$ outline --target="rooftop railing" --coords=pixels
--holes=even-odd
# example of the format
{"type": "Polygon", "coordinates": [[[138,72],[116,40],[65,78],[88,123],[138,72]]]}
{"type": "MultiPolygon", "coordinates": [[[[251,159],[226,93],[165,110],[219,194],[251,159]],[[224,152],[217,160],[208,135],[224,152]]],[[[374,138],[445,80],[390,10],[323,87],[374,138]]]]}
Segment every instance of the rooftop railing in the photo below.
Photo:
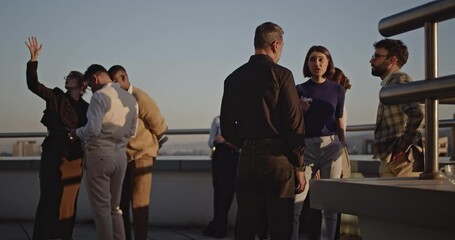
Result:
{"type": "MultiPolygon", "coordinates": [[[[48,132],[9,132],[7,133],[0,133],[0,139],[5,138],[43,138],[47,136],[48,132]]],[[[169,129],[166,134],[169,135],[183,136],[184,135],[207,135],[210,133],[210,129],[206,128],[201,128],[197,129],[169,129]]],[[[452,147],[451,145],[452,153],[451,160],[455,160],[455,114],[453,119],[439,120],[439,128],[451,128],[451,139],[452,147]]],[[[361,124],[357,125],[348,125],[346,131],[349,132],[353,132],[374,131],[375,127],[375,124],[361,124]]]]}
{"type": "Polygon", "coordinates": [[[419,101],[424,99],[425,103],[425,124],[426,128],[425,135],[426,140],[425,145],[425,166],[424,171],[420,176],[421,179],[427,179],[440,178],[439,168],[438,137],[438,109],[439,99],[455,98],[455,75],[452,75],[438,78],[437,48],[438,32],[438,23],[455,17],[455,1],[451,0],[442,0],[440,1],[435,1],[401,12],[383,19],[379,23],[379,31],[384,37],[389,37],[424,27],[425,36],[425,80],[394,86],[384,87],[380,93],[380,100],[385,104],[394,104],[419,101]]]}

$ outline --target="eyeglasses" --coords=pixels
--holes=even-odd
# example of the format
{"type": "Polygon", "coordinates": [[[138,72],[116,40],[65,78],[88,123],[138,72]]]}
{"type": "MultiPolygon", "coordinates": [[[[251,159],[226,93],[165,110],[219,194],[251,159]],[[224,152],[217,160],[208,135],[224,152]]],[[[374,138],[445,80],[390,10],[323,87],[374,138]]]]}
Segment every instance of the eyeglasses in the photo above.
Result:
{"type": "Polygon", "coordinates": [[[374,54],[370,57],[373,59],[376,59],[382,57],[388,57],[391,55],[384,55],[378,54],[374,54]]]}
{"type": "Polygon", "coordinates": [[[65,80],[76,79],[76,77],[72,75],[66,75],[68,76],[64,76],[63,79],[65,80]]]}

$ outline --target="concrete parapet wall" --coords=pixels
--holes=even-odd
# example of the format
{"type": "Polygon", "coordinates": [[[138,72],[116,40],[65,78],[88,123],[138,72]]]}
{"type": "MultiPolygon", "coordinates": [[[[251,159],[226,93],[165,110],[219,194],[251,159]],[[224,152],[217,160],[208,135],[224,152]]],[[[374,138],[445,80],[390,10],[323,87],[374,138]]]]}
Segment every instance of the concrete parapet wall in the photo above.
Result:
{"type": "MultiPolygon", "coordinates": [[[[213,211],[213,192],[209,157],[198,160],[158,160],[155,165],[153,173],[150,212],[150,224],[158,226],[202,226],[208,224],[212,217],[213,211]]],[[[0,164],[0,220],[8,219],[23,220],[33,220],[39,197],[39,176],[38,172],[39,160],[9,160],[1,159],[0,164]]],[[[84,183],[81,187],[78,199],[77,221],[92,221],[92,215],[84,183]]],[[[236,208],[235,200],[230,212],[230,224],[233,225],[236,208]]]]}
{"type": "MultiPolygon", "coordinates": [[[[159,157],[155,164],[153,172],[150,213],[150,224],[158,226],[204,226],[211,220],[213,213],[213,195],[210,160],[209,156],[187,157],[171,156],[173,157],[159,157]]],[[[39,162],[39,157],[8,158],[0,157],[0,220],[10,219],[21,220],[33,220],[39,196],[39,178],[38,174],[39,162]]],[[[352,169],[356,177],[377,177],[379,161],[371,159],[371,155],[351,156],[352,169]]],[[[82,184],[78,200],[77,221],[92,221],[91,211],[84,184],[82,184]]],[[[236,205],[234,200],[230,213],[230,224],[233,225],[235,219],[236,205]]],[[[448,161],[448,158],[443,160],[448,161]]]]}

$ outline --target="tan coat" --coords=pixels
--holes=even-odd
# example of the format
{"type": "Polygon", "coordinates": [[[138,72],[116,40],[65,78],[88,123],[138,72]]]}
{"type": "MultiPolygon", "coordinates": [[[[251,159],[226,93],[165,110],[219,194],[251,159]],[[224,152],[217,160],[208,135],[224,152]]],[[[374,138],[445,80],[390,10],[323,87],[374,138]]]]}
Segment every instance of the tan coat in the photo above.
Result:
{"type": "Polygon", "coordinates": [[[149,95],[137,87],[133,87],[133,91],[132,93],[138,103],[139,109],[138,122],[136,136],[132,138],[130,138],[127,147],[127,151],[128,161],[132,160],[139,159],[145,156],[157,157],[158,153],[158,138],[156,137],[165,133],[167,129],[167,125],[164,118],[161,114],[157,104],[149,95]]]}

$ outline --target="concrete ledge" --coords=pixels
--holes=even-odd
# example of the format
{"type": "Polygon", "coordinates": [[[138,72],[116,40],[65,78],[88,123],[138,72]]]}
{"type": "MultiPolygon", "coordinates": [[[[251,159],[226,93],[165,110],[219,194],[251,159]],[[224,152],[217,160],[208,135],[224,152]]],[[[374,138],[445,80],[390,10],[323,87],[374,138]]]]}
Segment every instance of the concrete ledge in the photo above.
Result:
{"type": "MultiPolygon", "coordinates": [[[[209,156],[159,156],[154,166],[153,173],[153,181],[150,210],[150,224],[157,226],[188,226],[193,225],[200,226],[205,225],[211,220],[213,213],[213,192],[211,174],[211,162],[209,156]]],[[[0,191],[3,196],[0,200],[0,219],[33,220],[39,195],[39,181],[38,170],[40,161],[38,157],[0,157],[0,191]]],[[[351,158],[352,169],[356,176],[364,177],[377,176],[379,161],[371,159],[371,156],[360,156],[356,155],[351,158]]],[[[91,212],[84,184],[82,184],[79,194],[77,220],[82,222],[92,220],[91,212]]],[[[230,214],[230,224],[233,225],[236,209],[236,203],[234,199],[230,214]]],[[[330,196],[338,198],[347,193],[342,191],[330,196]]],[[[365,191],[371,195],[377,194],[373,190],[365,191]]],[[[346,195],[346,197],[355,199],[357,195],[346,195]]],[[[371,207],[368,201],[361,203],[371,207]]]]}
{"type": "MultiPolygon", "coordinates": [[[[154,171],[211,171],[211,160],[209,156],[159,156],[155,162],[153,168],[154,171]]],[[[32,157],[0,157],[0,170],[38,170],[40,162],[40,156],[34,156],[32,157]]]]}
{"type": "Polygon", "coordinates": [[[403,232],[412,229],[421,231],[419,237],[414,239],[428,239],[427,233],[435,234],[443,239],[452,239],[455,234],[453,219],[455,212],[453,205],[455,201],[455,186],[445,179],[425,180],[414,178],[395,178],[391,179],[379,178],[366,178],[362,179],[336,179],[310,180],[310,198],[312,208],[331,210],[359,216],[362,235],[367,239],[380,239],[371,234],[371,230],[382,231],[382,235],[375,236],[387,236],[387,239],[400,239],[393,236],[403,236],[403,232]],[[365,227],[361,227],[363,222],[365,227]],[[396,227],[396,225],[404,227],[396,227]]]}
{"type": "MultiPolygon", "coordinates": [[[[198,156],[194,157],[180,156],[164,157],[158,158],[154,165],[153,174],[150,211],[149,215],[150,223],[155,226],[204,226],[210,221],[213,215],[213,192],[211,174],[211,162],[209,156],[198,156]]],[[[0,157],[0,191],[3,196],[0,200],[0,219],[33,220],[39,196],[39,157],[0,157]]],[[[92,214],[84,183],[82,182],[78,198],[77,221],[81,222],[92,221],[92,214]]],[[[236,204],[234,200],[230,213],[230,224],[233,225],[236,208],[236,204]]]]}

